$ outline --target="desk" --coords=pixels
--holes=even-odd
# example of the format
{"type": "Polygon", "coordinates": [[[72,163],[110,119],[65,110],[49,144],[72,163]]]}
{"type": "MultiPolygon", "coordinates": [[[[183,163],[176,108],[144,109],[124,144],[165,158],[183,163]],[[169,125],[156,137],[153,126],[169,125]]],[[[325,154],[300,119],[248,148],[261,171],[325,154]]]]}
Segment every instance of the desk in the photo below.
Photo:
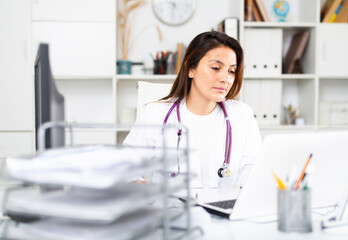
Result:
{"type": "MultiPolygon", "coordinates": [[[[289,239],[302,240],[316,240],[320,239],[325,240],[348,240],[348,235],[328,233],[321,230],[321,221],[334,211],[334,207],[330,207],[328,208],[316,209],[312,210],[312,220],[313,232],[309,233],[289,233],[278,231],[276,216],[269,218],[267,223],[264,219],[257,222],[251,220],[237,221],[230,221],[230,220],[217,217],[211,217],[209,221],[204,220],[205,224],[200,224],[205,232],[204,236],[198,237],[194,237],[191,239],[217,240],[250,240],[266,239],[269,240],[285,240],[289,239]]],[[[236,198],[239,194],[239,190],[232,190],[227,196],[226,191],[219,189],[192,189],[191,191],[192,195],[197,194],[200,199],[202,196],[205,201],[214,201],[218,200],[210,198],[216,196],[219,200],[236,198]]],[[[197,216],[194,216],[195,212],[191,211],[194,227],[197,220],[197,216]]],[[[198,218],[204,219],[204,216],[199,216],[198,218]]]]}
{"type": "Polygon", "coordinates": [[[313,232],[309,233],[286,233],[278,231],[276,221],[269,223],[256,223],[252,222],[244,221],[233,222],[226,219],[216,218],[211,218],[211,223],[208,228],[204,228],[205,234],[203,237],[196,239],[212,240],[210,239],[221,240],[227,240],[231,239],[236,240],[254,240],[258,239],[277,240],[285,240],[289,239],[294,240],[339,240],[348,239],[348,235],[331,234],[327,233],[321,231],[320,222],[322,217],[314,213],[312,216],[313,228],[313,232]]]}

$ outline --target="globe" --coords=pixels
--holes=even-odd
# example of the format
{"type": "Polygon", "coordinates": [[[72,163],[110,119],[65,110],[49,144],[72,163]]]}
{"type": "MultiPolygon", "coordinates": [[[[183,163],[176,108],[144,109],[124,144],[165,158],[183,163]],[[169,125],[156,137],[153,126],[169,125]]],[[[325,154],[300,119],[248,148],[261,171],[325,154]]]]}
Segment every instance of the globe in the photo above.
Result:
{"type": "Polygon", "coordinates": [[[290,7],[288,2],[283,0],[276,0],[273,5],[273,10],[275,14],[276,14],[279,19],[279,21],[286,21],[286,17],[289,11],[290,7]]]}

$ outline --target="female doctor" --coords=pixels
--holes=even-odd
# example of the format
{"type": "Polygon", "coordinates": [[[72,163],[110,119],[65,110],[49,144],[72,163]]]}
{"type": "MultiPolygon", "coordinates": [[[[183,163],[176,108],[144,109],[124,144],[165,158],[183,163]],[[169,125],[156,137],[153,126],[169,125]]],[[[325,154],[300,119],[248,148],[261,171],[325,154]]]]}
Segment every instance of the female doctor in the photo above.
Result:
{"type": "MultiPolygon", "coordinates": [[[[229,187],[238,188],[242,187],[256,159],[261,143],[261,138],[257,123],[249,106],[239,101],[235,100],[242,86],[244,62],[243,57],[243,50],[238,41],[221,32],[211,31],[201,33],[194,38],[188,46],[178,75],[169,94],[157,102],[148,103],[141,111],[132,129],[124,142],[124,146],[135,146],[160,147],[162,143],[162,129],[156,129],[136,126],[177,124],[175,126],[185,125],[189,133],[190,149],[194,150],[190,156],[190,170],[198,176],[191,181],[191,187],[215,188],[229,187]]],[[[176,136],[171,139],[184,147],[184,137],[180,136],[186,132],[179,127],[176,136]]],[[[169,176],[174,177],[183,172],[183,163],[178,160],[178,165],[169,176]]],[[[159,173],[154,173],[152,179],[164,177],[159,173]]]]}

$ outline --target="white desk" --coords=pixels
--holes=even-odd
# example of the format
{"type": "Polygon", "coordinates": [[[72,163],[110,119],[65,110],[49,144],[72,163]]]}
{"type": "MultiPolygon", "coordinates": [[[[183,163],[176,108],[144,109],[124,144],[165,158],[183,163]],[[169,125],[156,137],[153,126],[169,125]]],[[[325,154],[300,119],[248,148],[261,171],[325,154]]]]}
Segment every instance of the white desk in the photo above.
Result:
{"type": "Polygon", "coordinates": [[[320,223],[321,219],[317,214],[313,214],[313,220],[312,218],[313,226],[313,232],[309,233],[286,233],[278,231],[277,226],[277,222],[267,223],[256,223],[245,221],[233,222],[226,219],[216,218],[211,218],[211,224],[208,228],[204,229],[205,235],[198,239],[204,239],[227,240],[231,239],[236,240],[254,240],[258,239],[277,240],[285,240],[289,239],[302,240],[316,240],[320,239],[325,240],[339,240],[348,239],[348,235],[332,234],[326,233],[322,231],[320,223]]]}

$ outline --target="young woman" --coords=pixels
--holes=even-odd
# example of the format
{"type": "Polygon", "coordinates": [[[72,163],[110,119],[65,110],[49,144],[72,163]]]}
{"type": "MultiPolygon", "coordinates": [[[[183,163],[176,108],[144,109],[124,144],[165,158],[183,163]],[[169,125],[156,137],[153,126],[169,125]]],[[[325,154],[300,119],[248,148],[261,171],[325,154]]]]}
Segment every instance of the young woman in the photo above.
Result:
{"type": "MultiPolygon", "coordinates": [[[[140,127],[148,125],[163,125],[176,124],[175,132],[177,136],[173,135],[168,141],[170,145],[178,145],[185,146],[185,138],[179,135],[184,134],[186,128],[188,131],[190,148],[193,152],[190,156],[190,170],[198,176],[193,179],[191,186],[211,188],[218,187],[228,187],[241,188],[245,182],[249,172],[255,161],[261,144],[261,139],[259,129],[250,107],[243,103],[235,100],[242,86],[244,62],[243,57],[243,50],[238,41],[221,32],[212,31],[199,34],[193,39],[187,48],[180,71],[168,96],[164,97],[160,101],[147,104],[138,117],[135,124],[124,142],[124,146],[140,146],[161,147],[163,134],[161,128],[156,129],[152,128],[140,127]],[[181,130],[181,123],[187,127],[181,130]]],[[[170,174],[173,177],[183,172],[182,162],[178,161],[178,166],[173,168],[170,174]]],[[[153,173],[153,179],[164,177],[159,173],[153,173]]]]}

